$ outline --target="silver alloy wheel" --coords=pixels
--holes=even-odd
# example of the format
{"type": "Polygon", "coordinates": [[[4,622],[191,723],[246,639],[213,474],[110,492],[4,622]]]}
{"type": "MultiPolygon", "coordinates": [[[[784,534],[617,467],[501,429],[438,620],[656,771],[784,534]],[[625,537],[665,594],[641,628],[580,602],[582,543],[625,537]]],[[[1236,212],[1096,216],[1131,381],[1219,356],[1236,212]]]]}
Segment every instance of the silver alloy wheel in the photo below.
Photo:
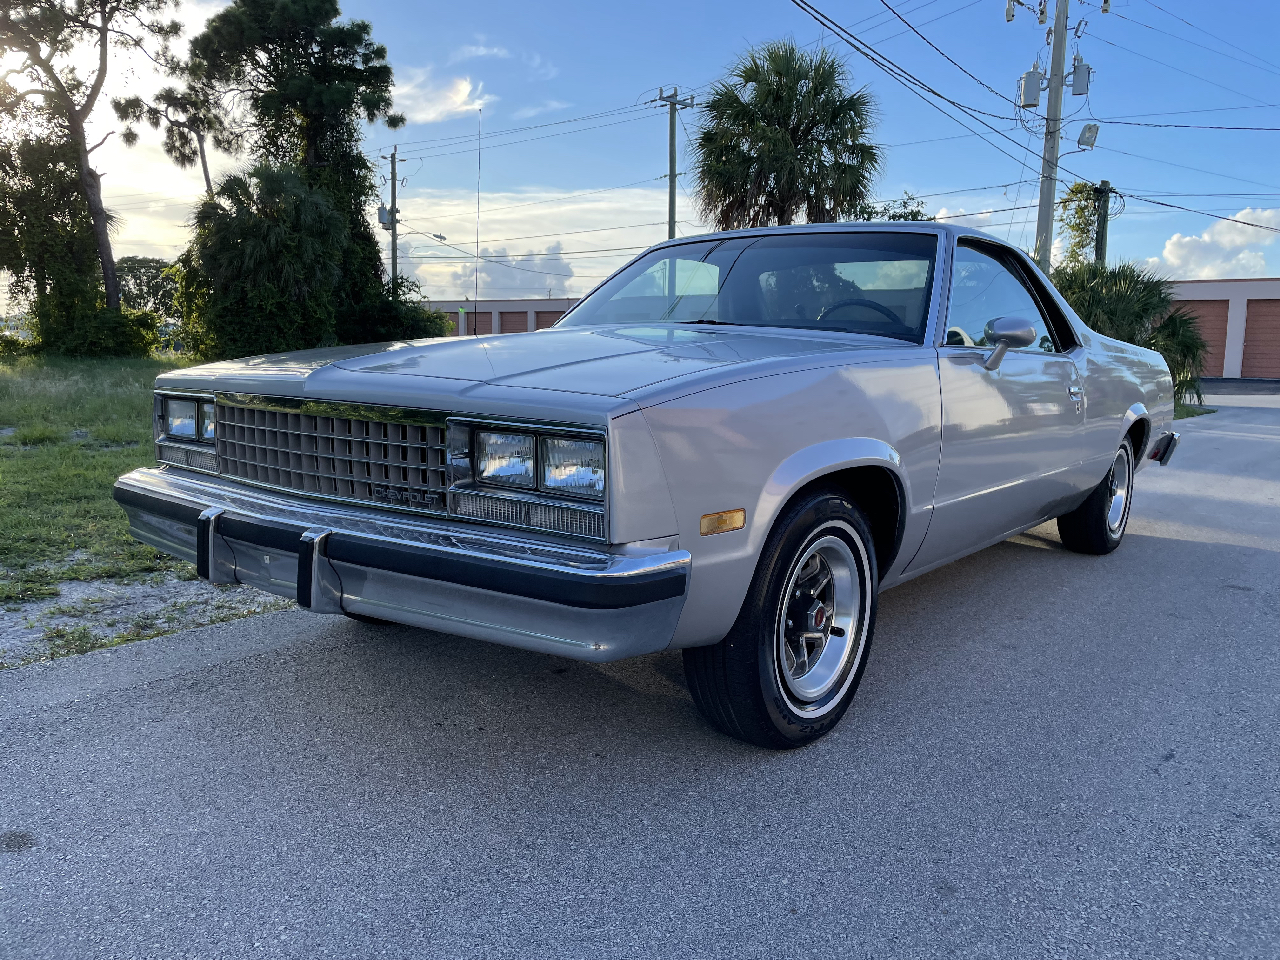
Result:
{"type": "Polygon", "coordinates": [[[1132,465],[1128,446],[1122,446],[1118,452],[1109,475],[1109,490],[1107,514],[1108,529],[1112,537],[1118,537],[1123,530],[1128,513],[1132,475],[1132,465]]]}
{"type": "Polygon", "coordinates": [[[846,668],[862,654],[866,624],[865,611],[870,599],[862,576],[867,560],[859,563],[845,538],[829,534],[812,542],[793,565],[780,606],[776,635],[778,673],[793,711],[805,716],[819,716],[838,702],[838,696],[823,704],[818,704],[843,680],[846,687],[855,672],[846,668]]]}

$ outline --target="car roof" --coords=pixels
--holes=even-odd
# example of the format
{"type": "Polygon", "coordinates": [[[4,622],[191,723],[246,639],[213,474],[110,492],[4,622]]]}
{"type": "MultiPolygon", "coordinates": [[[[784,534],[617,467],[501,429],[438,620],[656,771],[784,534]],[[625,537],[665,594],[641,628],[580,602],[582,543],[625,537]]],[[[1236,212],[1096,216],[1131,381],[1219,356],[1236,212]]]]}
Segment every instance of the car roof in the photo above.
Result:
{"type": "Polygon", "coordinates": [[[860,221],[854,222],[803,224],[749,228],[692,235],[671,239],[654,245],[650,250],[687,243],[743,237],[796,234],[870,232],[897,232],[943,234],[955,238],[970,236],[1009,247],[1008,242],[985,232],[969,227],[931,221],[860,221]]]}

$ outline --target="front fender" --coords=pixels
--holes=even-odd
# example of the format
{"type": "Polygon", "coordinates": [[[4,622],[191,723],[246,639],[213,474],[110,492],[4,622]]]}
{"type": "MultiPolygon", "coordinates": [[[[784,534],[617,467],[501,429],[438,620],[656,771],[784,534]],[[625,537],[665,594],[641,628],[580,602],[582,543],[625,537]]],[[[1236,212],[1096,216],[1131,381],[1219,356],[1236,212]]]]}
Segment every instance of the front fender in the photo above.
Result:
{"type": "Polygon", "coordinates": [[[783,506],[796,492],[814,480],[847,469],[865,466],[878,466],[889,470],[895,478],[899,489],[901,513],[904,518],[912,500],[909,480],[903,468],[900,453],[887,442],[873,438],[860,437],[837,439],[814,444],[797,451],[780,463],[763,487],[754,512],[761,530],[769,531],[783,506]]]}

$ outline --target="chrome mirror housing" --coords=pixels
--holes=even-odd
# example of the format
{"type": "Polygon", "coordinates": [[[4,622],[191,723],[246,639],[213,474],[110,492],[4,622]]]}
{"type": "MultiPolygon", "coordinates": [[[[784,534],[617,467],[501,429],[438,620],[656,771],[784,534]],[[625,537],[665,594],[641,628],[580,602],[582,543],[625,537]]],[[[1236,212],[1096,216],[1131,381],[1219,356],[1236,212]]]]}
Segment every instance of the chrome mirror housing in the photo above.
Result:
{"type": "Polygon", "coordinates": [[[987,322],[983,333],[988,344],[993,344],[994,348],[984,364],[985,369],[994,370],[998,368],[1009,348],[1018,348],[1030,346],[1036,342],[1037,336],[1033,325],[1027,320],[1016,317],[998,317],[987,322]]]}

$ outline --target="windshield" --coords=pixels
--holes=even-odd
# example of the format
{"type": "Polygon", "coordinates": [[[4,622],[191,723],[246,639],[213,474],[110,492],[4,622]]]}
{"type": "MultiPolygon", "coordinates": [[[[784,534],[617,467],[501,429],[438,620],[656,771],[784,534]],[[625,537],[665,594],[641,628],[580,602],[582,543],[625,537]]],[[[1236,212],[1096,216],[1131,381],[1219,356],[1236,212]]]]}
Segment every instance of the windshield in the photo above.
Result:
{"type": "Polygon", "coordinates": [[[922,343],[929,306],[929,294],[938,239],[930,234],[859,231],[840,234],[793,234],[694,242],[650,252],[600,287],[562,320],[561,326],[666,322],[783,327],[878,335],[922,343]]]}

